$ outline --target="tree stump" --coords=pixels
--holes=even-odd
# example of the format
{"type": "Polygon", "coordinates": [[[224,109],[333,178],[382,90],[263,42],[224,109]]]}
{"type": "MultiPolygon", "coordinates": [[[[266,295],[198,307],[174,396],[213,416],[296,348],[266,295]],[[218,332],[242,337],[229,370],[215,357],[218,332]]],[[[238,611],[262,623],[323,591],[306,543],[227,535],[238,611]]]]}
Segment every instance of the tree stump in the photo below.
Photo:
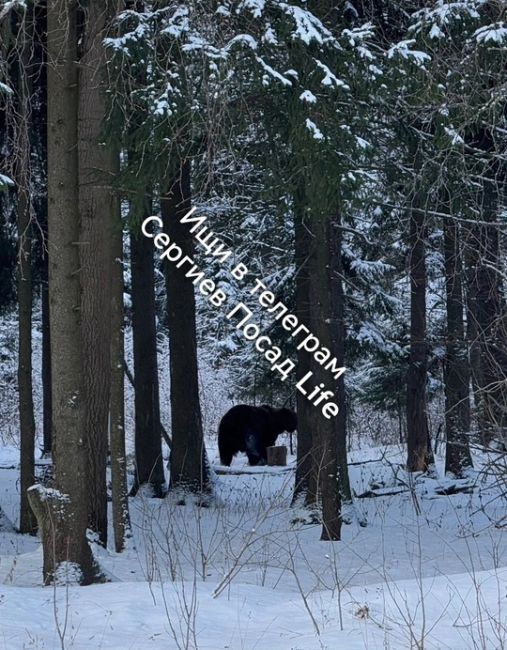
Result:
{"type": "Polygon", "coordinates": [[[85,585],[101,581],[98,568],[95,563],[86,535],[86,527],[82,528],[82,534],[76,534],[79,522],[76,514],[76,510],[68,496],[53,488],[46,488],[39,484],[35,484],[27,490],[29,503],[36,517],[43,547],[43,574],[44,584],[66,584],[73,583],[85,585]]]}
{"type": "Polygon", "coordinates": [[[270,466],[287,466],[287,447],[282,445],[283,446],[272,446],[267,448],[267,464],[270,466]]]}

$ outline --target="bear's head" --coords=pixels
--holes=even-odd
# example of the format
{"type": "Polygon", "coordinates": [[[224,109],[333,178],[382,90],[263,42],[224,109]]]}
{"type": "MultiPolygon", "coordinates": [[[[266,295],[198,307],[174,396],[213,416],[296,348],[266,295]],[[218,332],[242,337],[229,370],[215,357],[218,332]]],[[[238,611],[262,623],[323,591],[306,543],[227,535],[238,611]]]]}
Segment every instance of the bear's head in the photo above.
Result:
{"type": "Polygon", "coordinates": [[[275,413],[278,425],[281,431],[286,431],[292,434],[297,428],[297,416],[295,412],[288,408],[284,408],[276,409],[275,413]]]}

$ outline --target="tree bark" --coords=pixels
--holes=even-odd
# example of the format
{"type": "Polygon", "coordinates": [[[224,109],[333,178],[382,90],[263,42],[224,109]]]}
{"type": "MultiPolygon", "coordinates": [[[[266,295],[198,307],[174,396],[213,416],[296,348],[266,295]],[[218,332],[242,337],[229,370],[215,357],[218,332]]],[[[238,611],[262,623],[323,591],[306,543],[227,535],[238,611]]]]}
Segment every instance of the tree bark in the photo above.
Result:
{"type": "MultiPolygon", "coordinates": [[[[298,422],[297,435],[297,460],[294,491],[292,505],[299,505],[303,504],[307,507],[315,506],[317,499],[316,475],[313,471],[312,456],[312,448],[313,412],[311,402],[298,390],[296,396],[298,422]]],[[[309,328],[310,318],[310,288],[309,284],[310,250],[310,233],[308,221],[305,217],[302,209],[303,199],[299,197],[295,218],[295,252],[296,274],[296,314],[299,322],[309,328]]],[[[296,378],[298,382],[312,369],[312,358],[309,352],[300,348],[297,352],[297,361],[296,378]]]]}
{"type": "Polygon", "coordinates": [[[479,404],[479,421],[482,441],[487,447],[493,439],[507,440],[507,388],[505,380],[507,369],[507,336],[504,312],[504,302],[501,279],[499,274],[500,262],[497,226],[481,226],[479,262],[476,268],[475,280],[476,284],[476,325],[481,357],[479,380],[480,399],[479,404]]]}
{"type": "Polygon", "coordinates": [[[465,271],[465,285],[466,299],[467,329],[466,333],[469,353],[471,382],[475,414],[477,415],[480,411],[481,392],[480,387],[481,365],[481,348],[478,337],[477,316],[476,297],[477,299],[477,288],[474,280],[476,272],[477,260],[477,247],[472,243],[475,238],[474,228],[467,228],[464,232],[463,243],[465,271]]]}
{"type": "MultiPolygon", "coordinates": [[[[170,354],[172,444],[170,462],[170,487],[180,489],[184,492],[207,492],[210,488],[210,472],[204,443],[199,395],[195,298],[193,281],[185,276],[187,269],[181,268],[166,260],[164,269],[166,284],[167,308],[167,323],[169,335],[170,354]]],[[[175,180],[171,184],[167,193],[161,199],[161,208],[165,231],[173,242],[182,248],[183,254],[192,258],[194,253],[193,236],[186,224],[181,224],[180,219],[190,208],[191,198],[190,175],[190,161],[184,161],[175,180]]]]}
{"type": "Polygon", "coordinates": [[[498,221],[500,210],[499,192],[505,181],[505,172],[499,159],[497,145],[490,129],[484,127],[467,137],[469,146],[482,153],[487,163],[481,174],[481,185],[477,192],[476,200],[481,222],[467,229],[466,239],[467,295],[472,366],[472,376],[478,424],[482,443],[488,447],[495,438],[505,444],[507,440],[507,385],[505,379],[507,375],[507,320],[505,316],[505,299],[501,271],[502,265],[501,260],[498,221]]]}
{"type": "Polygon", "coordinates": [[[135,481],[131,493],[134,497],[141,485],[150,485],[153,496],[160,498],[165,495],[165,481],[162,457],[157,353],[153,246],[152,241],[141,234],[132,233],[130,240],[131,256],[133,351],[134,355],[135,411],[135,444],[136,466],[135,481]]]}
{"type": "Polygon", "coordinates": [[[79,234],[77,130],[78,99],[76,3],[62,0],[48,0],[48,225],[51,256],[49,267],[49,286],[52,357],[54,449],[55,483],[58,492],[47,492],[39,486],[29,492],[34,495],[32,503],[42,533],[44,562],[44,583],[67,578],[77,579],[81,584],[89,584],[95,576],[92,554],[86,537],[88,507],[86,399],[83,377],[84,368],[80,305],[81,291],[79,276],[80,263],[78,246],[79,234]],[[57,516],[57,526],[51,515],[57,516]]]}
{"type": "Polygon", "coordinates": [[[483,175],[482,185],[478,200],[482,220],[492,224],[480,224],[473,229],[475,248],[471,281],[473,285],[475,327],[477,338],[477,345],[480,355],[480,365],[478,375],[478,418],[481,438],[484,445],[488,446],[494,438],[504,443],[507,441],[507,384],[505,380],[507,373],[507,320],[505,316],[505,299],[501,271],[502,265],[501,261],[498,226],[492,222],[498,221],[500,208],[499,199],[499,185],[504,183],[496,156],[496,147],[490,132],[485,129],[477,135],[476,147],[492,155],[493,161],[483,175]]]}
{"type": "MultiPolygon", "coordinates": [[[[32,293],[30,213],[28,190],[24,184],[29,179],[25,176],[23,182],[18,178],[18,235],[19,239],[18,290],[18,369],[17,373],[19,397],[20,443],[20,532],[33,534],[36,530],[36,521],[28,503],[27,490],[35,482],[34,469],[35,431],[34,411],[32,385],[32,342],[31,338],[32,322],[32,293]]],[[[23,156],[29,153],[25,151],[17,155],[23,156]]]]}
{"type": "MultiPolygon", "coordinates": [[[[43,456],[47,457],[51,455],[52,447],[52,406],[51,383],[51,344],[49,314],[50,310],[49,305],[48,266],[48,254],[45,250],[43,262],[43,270],[41,286],[42,338],[42,368],[41,372],[43,401],[43,456]]],[[[47,243],[47,227],[43,242],[47,243]]]]}
{"type": "MultiPolygon", "coordinates": [[[[328,419],[323,416],[320,408],[312,405],[314,410],[313,421],[313,439],[312,452],[314,471],[317,475],[318,486],[322,507],[322,525],[321,540],[330,541],[341,540],[341,507],[340,484],[338,464],[338,443],[336,435],[336,426],[332,418],[328,419]]],[[[332,269],[330,255],[331,227],[330,218],[322,214],[312,215],[311,224],[313,238],[312,245],[314,249],[315,263],[310,265],[311,329],[319,339],[321,346],[333,350],[333,340],[331,332],[331,325],[333,318],[332,293],[332,269]]],[[[329,387],[332,377],[322,364],[314,364],[314,378],[315,384],[323,383],[329,387]]]]}
{"type": "Polygon", "coordinates": [[[410,353],[407,377],[407,445],[408,449],[407,468],[409,472],[426,472],[432,462],[432,454],[429,442],[429,435],[427,417],[426,391],[428,352],[426,337],[426,266],[425,249],[426,229],[425,216],[423,210],[416,209],[410,210],[409,221],[409,264],[410,286],[410,353]]]}
{"type": "MultiPolygon", "coordinates": [[[[345,298],[343,284],[344,273],[342,263],[342,241],[341,214],[337,211],[331,219],[329,244],[331,249],[330,254],[331,286],[331,313],[332,353],[341,366],[345,366],[345,340],[346,336],[345,325],[345,298]]],[[[337,446],[340,486],[342,500],[348,503],[352,502],[352,496],[349,477],[347,452],[346,401],[344,374],[337,379],[335,394],[337,403],[340,409],[338,415],[332,420],[335,426],[335,434],[337,441],[337,446]]]]}
{"type": "MultiPolygon", "coordinates": [[[[26,175],[23,181],[18,186],[18,226],[19,248],[18,285],[18,328],[19,336],[18,369],[19,410],[20,424],[20,490],[21,494],[20,513],[20,532],[32,534],[36,532],[36,520],[28,502],[27,489],[35,483],[34,471],[35,431],[32,378],[32,284],[31,261],[31,228],[29,191],[27,185],[28,179],[26,175]]],[[[20,156],[28,155],[28,151],[24,151],[20,156]]]]}
{"type": "Polygon", "coordinates": [[[113,526],[115,550],[119,552],[124,551],[126,538],[130,536],[130,521],[128,501],[127,472],[125,441],[124,375],[124,307],[123,296],[124,292],[123,269],[123,228],[120,202],[117,197],[111,216],[111,256],[112,260],[111,281],[111,380],[110,403],[110,440],[113,526]]]}
{"type": "Polygon", "coordinates": [[[80,39],[79,108],[78,130],[79,170],[80,247],[82,298],[82,317],[86,398],[86,426],[88,435],[89,467],[89,525],[103,545],[107,546],[107,504],[106,471],[108,444],[108,427],[110,384],[111,296],[111,261],[110,232],[112,205],[112,194],[110,190],[111,158],[103,143],[102,123],[105,116],[105,52],[102,44],[111,14],[111,1],[92,0],[85,5],[80,39]]]}
{"type": "Polygon", "coordinates": [[[470,375],[463,317],[464,302],[462,277],[463,271],[460,247],[458,222],[450,218],[444,220],[444,257],[445,261],[447,328],[445,370],[445,406],[446,452],[445,471],[457,477],[462,477],[466,469],[472,466],[469,444],[470,420],[470,406],[469,393],[470,375]]]}
{"type": "Polygon", "coordinates": [[[31,222],[30,159],[31,150],[29,138],[31,81],[29,69],[30,48],[33,35],[33,22],[29,19],[25,21],[25,14],[19,13],[17,25],[17,76],[15,85],[16,125],[17,137],[16,146],[15,177],[17,189],[18,268],[17,273],[18,307],[18,366],[17,371],[19,398],[20,440],[20,532],[34,534],[37,528],[36,519],[29,505],[27,489],[35,483],[34,470],[35,428],[32,377],[32,248],[31,222]]]}
{"type": "MultiPolygon", "coordinates": [[[[50,457],[52,445],[52,425],[51,414],[52,410],[51,389],[51,355],[49,313],[48,270],[48,217],[47,194],[41,196],[36,194],[37,199],[34,206],[36,213],[37,226],[33,234],[39,233],[40,249],[37,253],[41,258],[35,260],[40,269],[42,352],[41,374],[43,407],[42,420],[43,436],[42,457],[50,457]]],[[[32,107],[32,119],[34,127],[31,131],[32,148],[38,161],[36,169],[38,174],[42,175],[42,183],[47,177],[47,102],[40,99],[47,97],[47,58],[46,54],[47,28],[47,18],[46,3],[30,3],[33,8],[34,32],[34,39],[31,48],[32,61],[37,64],[33,74],[34,100],[32,107]]]]}

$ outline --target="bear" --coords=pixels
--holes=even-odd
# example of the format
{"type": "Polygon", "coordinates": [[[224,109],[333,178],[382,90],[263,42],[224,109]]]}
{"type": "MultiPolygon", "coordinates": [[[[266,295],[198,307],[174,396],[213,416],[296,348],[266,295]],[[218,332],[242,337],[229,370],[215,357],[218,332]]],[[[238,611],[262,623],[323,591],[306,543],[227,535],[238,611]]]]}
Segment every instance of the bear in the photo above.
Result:
{"type": "Polygon", "coordinates": [[[276,409],[268,405],[257,407],[244,404],[233,406],[223,417],[220,422],[218,432],[218,444],[221,463],[226,466],[230,466],[233,456],[240,452],[246,452],[250,466],[265,465],[267,461],[267,447],[274,445],[279,434],[285,431],[292,433],[297,429],[297,416],[291,409],[287,408],[276,409]]]}

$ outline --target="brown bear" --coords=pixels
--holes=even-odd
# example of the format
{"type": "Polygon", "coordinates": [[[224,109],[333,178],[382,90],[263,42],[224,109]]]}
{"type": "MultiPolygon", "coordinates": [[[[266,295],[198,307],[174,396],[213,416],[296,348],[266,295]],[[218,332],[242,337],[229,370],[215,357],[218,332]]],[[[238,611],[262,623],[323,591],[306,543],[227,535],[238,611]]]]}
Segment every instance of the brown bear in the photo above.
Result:
{"type": "Polygon", "coordinates": [[[267,461],[267,447],[274,445],[278,435],[285,431],[292,433],[297,427],[297,416],[291,409],[285,408],[277,409],[267,405],[258,407],[241,404],[233,407],[222,417],[218,432],[218,444],[221,463],[226,466],[230,466],[233,456],[239,452],[246,452],[250,465],[265,465],[267,461]]]}

